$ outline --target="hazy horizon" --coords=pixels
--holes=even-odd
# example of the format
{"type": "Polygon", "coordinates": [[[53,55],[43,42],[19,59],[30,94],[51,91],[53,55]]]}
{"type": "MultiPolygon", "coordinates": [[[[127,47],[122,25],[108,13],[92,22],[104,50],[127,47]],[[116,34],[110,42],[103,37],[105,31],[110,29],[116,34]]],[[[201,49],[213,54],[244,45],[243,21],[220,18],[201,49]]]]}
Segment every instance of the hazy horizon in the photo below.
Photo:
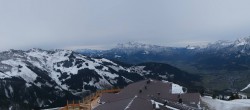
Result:
{"type": "Polygon", "coordinates": [[[184,47],[188,45],[202,45],[219,40],[228,40],[232,41],[238,38],[250,36],[250,19],[249,8],[250,1],[244,0],[240,0],[236,1],[232,0],[224,0],[218,1],[214,0],[206,1],[191,0],[187,1],[175,0],[159,0],[155,1],[149,0],[138,0],[134,1],[130,0],[94,0],[77,0],[73,1],[61,0],[35,0],[8,0],[6,1],[0,0],[0,50],[40,48],[45,49],[75,49],[80,48],[99,49],[103,50],[112,48],[118,43],[125,43],[131,41],[149,44],[161,45],[161,46],[184,47]]]}

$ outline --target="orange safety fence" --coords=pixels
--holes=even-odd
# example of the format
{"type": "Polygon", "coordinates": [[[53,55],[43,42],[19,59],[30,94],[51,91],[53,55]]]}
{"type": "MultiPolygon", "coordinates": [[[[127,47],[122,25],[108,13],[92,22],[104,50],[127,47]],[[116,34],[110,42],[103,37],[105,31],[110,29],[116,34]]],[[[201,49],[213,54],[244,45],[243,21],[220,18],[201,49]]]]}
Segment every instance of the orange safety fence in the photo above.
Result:
{"type": "Polygon", "coordinates": [[[75,100],[71,101],[67,101],[67,105],[62,108],[61,110],[91,110],[91,102],[99,97],[104,93],[116,93],[121,91],[121,89],[117,88],[119,89],[114,89],[100,90],[96,91],[96,92],[91,94],[87,96],[82,100],[74,101],[75,100]]]}

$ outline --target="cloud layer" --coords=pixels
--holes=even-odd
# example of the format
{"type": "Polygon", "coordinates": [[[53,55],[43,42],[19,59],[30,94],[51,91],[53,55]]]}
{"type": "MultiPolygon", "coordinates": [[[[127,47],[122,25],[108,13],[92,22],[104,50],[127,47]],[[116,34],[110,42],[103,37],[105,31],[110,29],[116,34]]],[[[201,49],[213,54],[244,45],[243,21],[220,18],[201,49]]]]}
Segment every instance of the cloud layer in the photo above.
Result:
{"type": "Polygon", "coordinates": [[[190,44],[201,44],[207,42],[218,40],[233,40],[240,37],[245,37],[250,35],[250,13],[249,0],[208,0],[210,1],[190,0],[186,1],[180,0],[0,0],[0,50],[15,49],[43,48],[47,49],[64,48],[70,49],[79,48],[85,48],[106,49],[111,47],[118,43],[131,41],[135,41],[168,46],[184,46],[190,44]]]}

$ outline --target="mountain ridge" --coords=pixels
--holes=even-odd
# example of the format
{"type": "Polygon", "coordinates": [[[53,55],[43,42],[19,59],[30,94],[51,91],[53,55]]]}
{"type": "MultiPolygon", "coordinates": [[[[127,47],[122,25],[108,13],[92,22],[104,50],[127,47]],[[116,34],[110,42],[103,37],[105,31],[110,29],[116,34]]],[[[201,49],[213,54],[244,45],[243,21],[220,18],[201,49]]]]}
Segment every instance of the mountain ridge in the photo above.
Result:
{"type": "Polygon", "coordinates": [[[149,44],[150,45],[138,43],[127,43],[123,45],[128,45],[130,46],[120,46],[120,48],[116,47],[112,49],[103,51],[90,53],[82,51],[77,51],[80,53],[88,56],[95,57],[103,57],[109,59],[123,62],[127,63],[136,64],[147,62],[153,62],[166,63],[175,66],[191,73],[199,74],[204,76],[204,82],[209,88],[213,86],[212,83],[215,83],[214,89],[220,89],[237,88],[237,90],[240,90],[246,86],[250,83],[248,79],[250,78],[249,72],[250,68],[250,36],[248,37],[236,39],[235,41],[230,41],[220,40],[213,43],[209,43],[208,45],[204,46],[193,46],[189,45],[185,47],[175,47],[157,46],[149,44]],[[215,80],[221,78],[223,79],[224,76],[227,79],[232,79],[234,80],[215,80]],[[222,88],[218,83],[225,83],[222,88]],[[124,49],[123,47],[128,47],[124,49]]]}
{"type": "Polygon", "coordinates": [[[67,99],[79,99],[91,92],[102,89],[113,87],[123,87],[130,83],[144,79],[151,78],[162,80],[167,80],[187,85],[187,87],[193,88],[194,83],[188,81],[190,80],[199,82],[199,76],[190,74],[166,64],[154,63],[149,63],[150,65],[143,64],[139,65],[120,64],[104,58],[94,58],[82,55],[69,50],[63,50],[61,49],[53,50],[31,49],[26,51],[20,50],[12,50],[0,52],[0,101],[1,104],[0,109],[7,108],[11,106],[23,109],[30,109],[36,107],[41,108],[61,106],[65,104],[67,99]],[[152,71],[152,68],[160,66],[161,65],[167,65],[158,69],[165,68],[163,71],[152,71]],[[190,79],[184,80],[186,76],[190,79]]]}

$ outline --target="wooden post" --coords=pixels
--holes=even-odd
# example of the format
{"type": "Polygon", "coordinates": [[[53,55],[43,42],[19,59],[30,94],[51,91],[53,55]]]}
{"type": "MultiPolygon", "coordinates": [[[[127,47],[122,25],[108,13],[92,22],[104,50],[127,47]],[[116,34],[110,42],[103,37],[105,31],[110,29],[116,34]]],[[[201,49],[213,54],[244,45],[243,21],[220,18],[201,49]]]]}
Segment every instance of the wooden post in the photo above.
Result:
{"type": "Polygon", "coordinates": [[[73,107],[72,105],[73,109],[74,110],[74,99],[73,102],[73,107]]]}
{"type": "Polygon", "coordinates": [[[67,102],[66,110],[68,110],[68,99],[67,102]]]}
{"type": "Polygon", "coordinates": [[[90,103],[90,110],[91,110],[91,101],[90,103]]]}

